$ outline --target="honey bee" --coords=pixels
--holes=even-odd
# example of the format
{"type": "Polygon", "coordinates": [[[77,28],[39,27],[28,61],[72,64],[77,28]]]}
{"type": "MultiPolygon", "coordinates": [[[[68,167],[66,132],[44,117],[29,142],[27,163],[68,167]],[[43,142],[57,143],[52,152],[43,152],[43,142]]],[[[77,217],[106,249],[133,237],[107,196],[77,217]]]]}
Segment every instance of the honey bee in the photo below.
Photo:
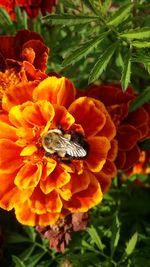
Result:
{"type": "Polygon", "coordinates": [[[81,140],[81,138],[78,134],[74,133],[63,133],[61,130],[57,129],[52,129],[42,136],[42,145],[46,152],[51,155],[55,153],[61,158],[67,157],[68,159],[70,158],[79,159],[83,158],[87,156],[87,150],[85,145],[85,141],[81,140]]]}

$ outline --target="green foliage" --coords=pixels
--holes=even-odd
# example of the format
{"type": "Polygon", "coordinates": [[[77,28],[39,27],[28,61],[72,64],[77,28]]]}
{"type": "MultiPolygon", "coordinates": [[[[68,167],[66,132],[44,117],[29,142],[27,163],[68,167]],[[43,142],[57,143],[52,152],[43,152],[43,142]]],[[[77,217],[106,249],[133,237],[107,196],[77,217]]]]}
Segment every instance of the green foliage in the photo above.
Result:
{"type": "MultiPolygon", "coordinates": [[[[146,73],[149,69],[150,57],[147,53],[146,49],[148,49],[150,45],[150,28],[147,10],[149,4],[146,0],[145,3],[141,0],[137,4],[136,2],[130,3],[127,1],[122,2],[114,1],[114,7],[111,1],[85,0],[83,1],[69,1],[63,1],[63,9],[57,9],[57,14],[48,15],[42,19],[50,25],[59,27],[60,39],[55,51],[60,51],[60,56],[59,66],[62,62],[62,68],[59,67],[59,71],[64,75],[69,75],[76,82],[78,87],[82,87],[82,83],[78,84],[80,79],[75,78],[75,73],[72,77],[72,65],[74,65],[74,69],[79,73],[83,72],[82,66],[84,70],[85,80],[84,85],[97,81],[120,80],[124,91],[131,82],[135,87],[133,79],[139,80],[139,76],[134,73],[134,63],[144,64],[145,70],[145,74],[146,78],[144,82],[147,86],[148,73],[146,73]],[[123,66],[117,66],[118,50],[120,51],[120,55],[124,55],[123,60],[123,66]],[[67,36],[67,41],[62,52],[62,41],[66,39],[67,36]],[[113,50],[115,42],[118,45],[115,54],[113,50]],[[103,40],[98,43],[98,38],[101,39],[101,35],[103,40]],[[109,62],[109,71],[107,71],[107,66],[109,62]],[[89,74],[87,78],[85,72],[89,74]],[[130,49],[130,57],[128,52],[130,49]],[[133,66],[131,70],[131,62],[133,66]],[[70,7],[72,2],[73,7],[70,7]],[[107,31],[107,35],[103,37],[104,36],[107,31]]],[[[84,78],[83,73],[82,76],[84,78]]]]}
{"type": "MultiPolygon", "coordinates": [[[[16,34],[17,30],[22,29],[30,29],[42,35],[46,44],[50,49],[50,54],[48,64],[47,72],[54,71],[66,76],[72,80],[78,88],[87,88],[89,83],[121,82],[122,88],[125,91],[130,84],[137,91],[138,96],[132,104],[130,108],[130,113],[150,101],[150,16],[148,12],[150,8],[149,0],[128,1],[114,0],[105,0],[101,1],[97,0],[60,0],[56,8],[56,12],[44,17],[40,15],[34,21],[29,19],[24,11],[18,7],[16,9],[16,21],[12,21],[6,11],[0,8],[0,35],[7,35],[16,34]]],[[[86,230],[80,233],[75,233],[69,246],[63,255],[49,249],[49,242],[41,237],[33,227],[23,226],[16,222],[15,216],[11,213],[7,214],[1,210],[1,228],[4,235],[4,244],[0,249],[0,266],[5,267],[49,267],[54,266],[61,267],[65,266],[74,267],[150,267],[150,208],[148,204],[150,201],[150,188],[138,188],[133,184],[137,179],[149,186],[150,183],[148,175],[132,175],[123,185],[120,179],[120,174],[114,179],[112,189],[105,195],[102,203],[91,211],[89,226],[86,230]]],[[[150,138],[138,144],[142,150],[150,149],[150,138]]]]}

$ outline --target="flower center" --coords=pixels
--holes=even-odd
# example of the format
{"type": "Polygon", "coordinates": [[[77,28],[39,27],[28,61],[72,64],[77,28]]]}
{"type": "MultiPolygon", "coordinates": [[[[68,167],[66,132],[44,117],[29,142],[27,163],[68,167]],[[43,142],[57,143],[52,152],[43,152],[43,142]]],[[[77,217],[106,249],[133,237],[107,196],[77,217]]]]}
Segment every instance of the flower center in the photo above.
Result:
{"type": "Polygon", "coordinates": [[[72,159],[81,159],[86,157],[88,153],[88,145],[83,136],[80,134],[74,131],[66,132],[66,133],[61,130],[57,129],[52,129],[42,136],[42,145],[44,149],[46,152],[46,156],[50,156],[54,154],[56,154],[59,158],[72,159]]]}

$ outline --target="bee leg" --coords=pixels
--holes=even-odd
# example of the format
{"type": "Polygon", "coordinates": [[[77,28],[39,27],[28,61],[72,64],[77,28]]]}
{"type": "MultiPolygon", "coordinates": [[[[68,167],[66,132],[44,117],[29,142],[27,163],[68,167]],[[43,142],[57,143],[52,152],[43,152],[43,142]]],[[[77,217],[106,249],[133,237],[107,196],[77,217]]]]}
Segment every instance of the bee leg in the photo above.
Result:
{"type": "Polygon", "coordinates": [[[65,157],[66,153],[67,152],[59,151],[57,153],[60,158],[61,158],[65,157]]]}
{"type": "Polygon", "coordinates": [[[70,141],[71,139],[71,135],[66,133],[67,134],[65,134],[62,136],[70,141]]]}

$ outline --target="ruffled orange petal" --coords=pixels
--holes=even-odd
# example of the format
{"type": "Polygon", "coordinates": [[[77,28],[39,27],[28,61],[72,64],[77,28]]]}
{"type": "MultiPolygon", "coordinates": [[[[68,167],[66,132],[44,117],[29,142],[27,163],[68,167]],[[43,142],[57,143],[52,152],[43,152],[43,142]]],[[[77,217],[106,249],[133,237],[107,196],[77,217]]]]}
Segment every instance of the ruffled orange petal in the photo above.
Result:
{"type": "Polygon", "coordinates": [[[140,132],[134,127],[130,125],[123,125],[119,127],[117,137],[118,142],[118,146],[119,150],[127,151],[133,148],[136,144],[140,137],[140,132]]]}
{"type": "Polygon", "coordinates": [[[21,83],[10,88],[8,93],[6,93],[3,99],[2,103],[3,109],[9,111],[12,106],[21,104],[27,101],[31,101],[32,99],[32,94],[34,89],[37,85],[37,82],[29,82],[25,83],[21,83]]]}
{"type": "Polygon", "coordinates": [[[113,177],[116,175],[117,171],[115,164],[111,161],[109,160],[107,160],[103,167],[102,171],[100,172],[103,172],[105,175],[113,177]]]}
{"type": "Polygon", "coordinates": [[[41,69],[36,69],[32,64],[26,61],[25,60],[22,64],[24,70],[27,78],[30,81],[35,81],[33,80],[39,81],[40,81],[40,82],[48,77],[48,75],[40,70],[41,69]]]}
{"type": "Polygon", "coordinates": [[[75,118],[75,122],[78,124],[81,124],[84,130],[85,134],[86,137],[94,135],[98,133],[104,126],[106,122],[106,117],[103,111],[104,109],[105,111],[104,105],[99,101],[95,100],[91,98],[85,97],[80,97],[72,103],[68,110],[73,116],[75,118]]]}
{"type": "Polygon", "coordinates": [[[41,177],[42,171],[42,165],[40,164],[34,165],[30,163],[27,163],[19,170],[17,174],[14,182],[20,190],[22,190],[36,187],[41,177]]]}
{"type": "Polygon", "coordinates": [[[60,198],[58,193],[54,190],[48,194],[46,195],[41,191],[39,187],[36,187],[32,195],[29,200],[29,204],[32,211],[38,214],[42,214],[47,212],[58,213],[61,211],[62,207],[62,202],[60,198]]]}
{"type": "Polygon", "coordinates": [[[47,158],[46,162],[47,161],[43,166],[42,174],[41,181],[45,181],[47,178],[54,170],[57,165],[57,163],[54,159],[50,158],[47,158]]]}
{"type": "Polygon", "coordinates": [[[5,173],[12,173],[16,170],[20,168],[23,164],[22,158],[20,156],[21,148],[12,141],[8,139],[1,139],[0,142],[0,150],[2,154],[1,153],[0,168],[0,172],[5,173]]]}
{"type": "Polygon", "coordinates": [[[17,140],[16,129],[15,127],[11,126],[8,124],[2,121],[0,121],[0,138],[12,139],[10,140],[15,141],[17,140]]]}
{"type": "Polygon", "coordinates": [[[47,178],[43,180],[41,180],[40,185],[40,187],[43,192],[43,193],[47,194],[54,190],[54,189],[58,189],[60,188],[69,182],[71,177],[69,173],[63,168],[62,168],[60,164],[48,177],[47,175],[47,178]]]}
{"type": "Polygon", "coordinates": [[[51,213],[47,212],[39,215],[31,211],[30,207],[28,203],[28,201],[27,201],[23,204],[18,206],[15,210],[16,217],[19,222],[26,225],[35,226],[37,225],[42,226],[52,225],[55,224],[59,217],[59,213],[51,213]]]}
{"type": "Polygon", "coordinates": [[[0,192],[0,207],[7,210],[10,210],[15,207],[16,203],[18,204],[21,202],[23,202],[28,199],[32,192],[31,190],[26,190],[22,195],[22,192],[15,186],[13,181],[14,181],[16,175],[16,171],[15,173],[7,174],[1,174],[0,177],[0,185],[1,183],[0,192]]]}
{"type": "Polygon", "coordinates": [[[94,206],[101,202],[103,195],[98,182],[94,175],[91,173],[89,173],[89,176],[91,181],[87,189],[81,192],[74,194],[69,202],[66,202],[66,207],[72,212],[85,212],[87,211],[94,206]]]}
{"type": "Polygon", "coordinates": [[[89,153],[85,161],[86,164],[91,171],[95,172],[99,172],[102,168],[106,161],[107,155],[110,148],[110,143],[107,138],[102,136],[103,137],[99,137],[95,136],[97,137],[92,137],[88,139],[89,149],[89,153]]]}
{"type": "MultiPolygon", "coordinates": [[[[67,195],[69,196],[69,192],[70,192],[70,196],[75,193],[80,192],[88,188],[90,181],[90,177],[89,172],[85,171],[82,174],[78,175],[76,173],[72,173],[71,175],[71,179],[68,184],[65,185],[61,188],[62,192],[61,196],[63,197],[63,192],[65,197],[66,194],[65,192],[67,191],[67,195]]],[[[63,198],[66,199],[66,198],[67,197],[63,198]]]]}
{"type": "Polygon", "coordinates": [[[56,105],[54,105],[55,110],[55,114],[51,127],[54,128],[58,128],[56,127],[61,126],[62,129],[68,130],[75,121],[74,117],[67,111],[65,107],[56,105]]]}
{"type": "Polygon", "coordinates": [[[33,99],[36,101],[42,99],[48,100],[49,101],[53,104],[56,104],[61,105],[67,107],[72,103],[75,98],[75,89],[72,83],[67,79],[63,77],[62,78],[58,78],[53,76],[51,77],[49,77],[41,82],[34,91],[33,95],[33,99]]]}
{"type": "Polygon", "coordinates": [[[116,129],[114,123],[111,118],[107,113],[106,116],[106,122],[102,130],[97,133],[97,135],[104,136],[108,138],[110,140],[111,140],[115,137],[116,133],[116,129]]]}
{"type": "Polygon", "coordinates": [[[19,105],[12,107],[9,113],[9,119],[12,124],[18,128],[21,127],[31,127],[31,124],[30,124],[26,121],[25,120],[22,113],[23,109],[27,106],[32,105],[32,102],[26,102],[25,104],[19,105]]]}
{"type": "Polygon", "coordinates": [[[52,120],[54,116],[54,109],[52,105],[47,101],[43,100],[32,104],[24,108],[23,113],[23,117],[29,124],[33,125],[42,126],[46,124],[48,120],[49,121],[53,121],[52,120]]]}
{"type": "Polygon", "coordinates": [[[102,171],[100,173],[96,173],[95,175],[100,184],[101,189],[103,193],[106,193],[110,187],[112,182],[112,177],[107,175],[102,171]]]}

